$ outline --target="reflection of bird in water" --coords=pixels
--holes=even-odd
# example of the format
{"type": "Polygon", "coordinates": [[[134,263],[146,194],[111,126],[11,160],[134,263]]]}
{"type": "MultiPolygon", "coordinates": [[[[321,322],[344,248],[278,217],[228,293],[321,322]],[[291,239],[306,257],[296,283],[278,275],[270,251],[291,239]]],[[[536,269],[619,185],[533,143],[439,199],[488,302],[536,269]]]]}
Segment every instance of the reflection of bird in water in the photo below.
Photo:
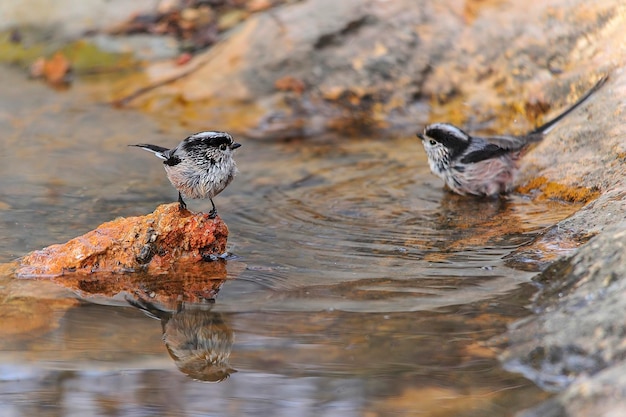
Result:
{"type": "Polygon", "coordinates": [[[234,333],[224,320],[222,314],[211,311],[211,306],[203,305],[180,305],[176,312],[169,312],[161,309],[154,304],[141,298],[133,299],[127,297],[127,302],[152,317],[161,320],[163,332],[163,340],[170,355],[181,372],[194,379],[210,382],[219,382],[229,377],[231,373],[237,372],[230,365],[228,361],[234,339],[234,333]]]}

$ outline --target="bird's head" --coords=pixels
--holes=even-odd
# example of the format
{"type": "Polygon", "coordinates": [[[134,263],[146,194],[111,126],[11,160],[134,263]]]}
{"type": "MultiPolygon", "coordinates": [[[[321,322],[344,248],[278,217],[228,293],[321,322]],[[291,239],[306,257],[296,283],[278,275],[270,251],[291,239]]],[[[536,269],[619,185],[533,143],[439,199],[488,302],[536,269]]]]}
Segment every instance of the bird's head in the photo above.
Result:
{"type": "Polygon", "coordinates": [[[184,140],[181,147],[184,152],[190,155],[195,155],[206,154],[207,157],[218,153],[218,154],[231,155],[233,151],[242,145],[234,141],[231,135],[225,132],[211,131],[206,131],[204,132],[200,132],[190,136],[184,140]]]}
{"type": "Polygon", "coordinates": [[[447,123],[434,123],[426,126],[423,133],[418,133],[417,136],[421,140],[427,154],[432,171],[440,172],[446,169],[451,161],[461,154],[467,149],[471,141],[471,136],[455,126],[447,123]]]}

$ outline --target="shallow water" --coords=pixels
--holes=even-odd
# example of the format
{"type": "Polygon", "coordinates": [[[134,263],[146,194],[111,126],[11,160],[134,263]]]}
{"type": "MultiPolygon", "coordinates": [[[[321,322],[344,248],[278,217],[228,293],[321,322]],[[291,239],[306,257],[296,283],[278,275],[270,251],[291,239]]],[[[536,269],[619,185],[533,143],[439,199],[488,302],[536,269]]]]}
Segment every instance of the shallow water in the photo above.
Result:
{"type": "MultiPolygon", "coordinates": [[[[546,395],[523,377],[505,372],[485,342],[502,332],[508,323],[529,313],[524,307],[533,293],[529,273],[508,268],[502,258],[544,229],[570,214],[576,207],[552,202],[534,202],[521,196],[489,201],[460,198],[444,192],[441,182],[429,173],[424,154],[416,138],[321,138],[283,143],[258,142],[241,137],[237,158],[241,173],[215,202],[230,230],[229,249],[237,258],[228,262],[229,275],[213,304],[184,306],[178,311],[158,311],[144,304],[161,323],[135,307],[77,301],[75,296],[45,281],[16,280],[6,271],[0,278],[3,303],[0,307],[0,403],[3,416],[146,415],[365,416],[412,415],[441,416],[509,416],[542,400],[546,395]],[[194,354],[214,353],[216,366],[198,369],[194,354]],[[201,383],[194,379],[220,380],[230,374],[221,383],[201,383]],[[204,350],[191,348],[189,338],[204,346],[204,350]]],[[[98,103],[91,87],[79,84],[64,92],[54,92],[12,70],[0,68],[6,87],[0,99],[0,124],[5,152],[0,155],[0,261],[6,262],[35,249],[75,237],[114,217],[146,214],[162,203],[176,200],[176,192],[167,181],[159,160],[125,145],[145,141],[169,147],[199,127],[184,126],[98,103]]],[[[209,210],[209,202],[187,201],[191,210],[209,210]]]]}

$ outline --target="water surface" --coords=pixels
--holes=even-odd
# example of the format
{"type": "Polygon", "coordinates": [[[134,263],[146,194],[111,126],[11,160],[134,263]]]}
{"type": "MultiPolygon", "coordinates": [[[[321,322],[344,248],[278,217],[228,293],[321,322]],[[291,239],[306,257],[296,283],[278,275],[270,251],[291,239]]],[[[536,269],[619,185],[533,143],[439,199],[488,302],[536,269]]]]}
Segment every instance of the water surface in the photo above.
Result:
{"type": "MultiPolygon", "coordinates": [[[[183,305],[177,310],[159,311],[158,307],[86,302],[46,281],[15,280],[7,271],[0,278],[3,300],[0,309],[0,400],[3,416],[145,415],[366,416],[410,415],[443,416],[509,416],[542,400],[546,395],[523,377],[504,372],[486,341],[502,332],[508,323],[529,314],[525,307],[533,291],[529,273],[508,268],[502,258],[577,208],[553,202],[535,202],[522,196],[491,200],[464,199],[444,192],[441,182],[429,173],[422,147],[415,138],[320,138],[274,143],[237,138],[244,146],[236,152],[241,174],[214,202],[230,230],[229,249],[237,258],[228,262],[229,275],[213,304],[183,305]],[[198,368],[198,355],[213,355],[214,366],[198,368]]],[[[80,235],[115,217],[147,214],[159,204],[176,200],[177,193],[168,183],[159,160],[126,144],[144,142],[172,147],[187,134],[220,126],[179,126],[175,120],[156,120],[129,110],[115,110],[98,100],[91,86],[78,84],[66,92],[55,92],[4,67],[1,76],[8,81],[0,101],[0,124],[5,152],[0,156],[0,261],[7,262],[30,251],[80,235]]],[[[189,200],[189,209],[208,211],[211,203],[189,200]]]]}

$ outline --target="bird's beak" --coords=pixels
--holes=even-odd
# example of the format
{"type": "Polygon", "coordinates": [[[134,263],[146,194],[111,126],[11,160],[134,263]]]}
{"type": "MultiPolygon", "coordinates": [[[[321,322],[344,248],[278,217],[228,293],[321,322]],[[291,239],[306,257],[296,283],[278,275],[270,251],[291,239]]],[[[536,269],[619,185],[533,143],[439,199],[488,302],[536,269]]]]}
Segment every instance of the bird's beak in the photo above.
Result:
{"type": "Polygon", "coordinates": [[[423,134],[419,133],[416,134],[416,135],[420,140],[424,141],[424,138],[423,134]]]}
{"type": "Polygon", "coordinates": [[[231,150],[232,150],[236,149],[242,146],[241,145],[240,143],[234,143],[230,146],[231,150]]]}

